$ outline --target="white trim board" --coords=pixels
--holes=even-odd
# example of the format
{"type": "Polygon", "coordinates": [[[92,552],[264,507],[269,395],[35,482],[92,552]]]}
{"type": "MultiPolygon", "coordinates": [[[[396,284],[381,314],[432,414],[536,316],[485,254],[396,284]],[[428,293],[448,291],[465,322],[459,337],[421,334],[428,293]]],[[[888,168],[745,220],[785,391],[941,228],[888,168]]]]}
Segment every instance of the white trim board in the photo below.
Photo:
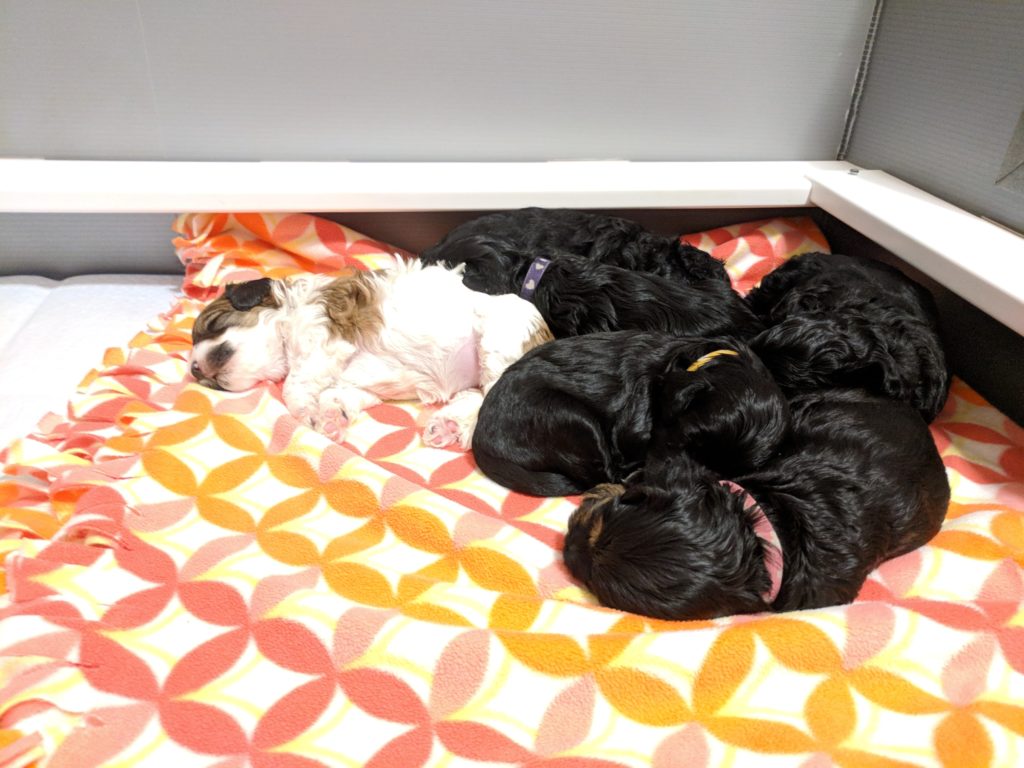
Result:
{"type": "Polygon", "coordinates": [[[808,205],[810,171],[852,168],[844,162],[661,162],[589,161],[484,163],[224,162],[76,161],[22,159],[0,159],[0,212],[120,212],[367,211],[496,210],[528,206],[594,208],[672,208],[783,207],[808,205]]]}
{"type": "Polygon", "coordinates": [[[887,249],[1018,333],[1024,336],[1024,237],[982,219],[881,171],[812,171],[809,176],[812,183],[811,202],[887,249]]]}
{"type": "Polygon", "coordinates": [[[482,163],[213,162],[68,161],[0,158],[0,212],[106,213],[209,211],[378,211],[497,210],[531,205],[584,208],[721,208],[818,206],[881,245],[1024,336],[1024,239],[880,171],[861,170],[843,161],[724,162],[662,162],[594,161],[482,163]]]}

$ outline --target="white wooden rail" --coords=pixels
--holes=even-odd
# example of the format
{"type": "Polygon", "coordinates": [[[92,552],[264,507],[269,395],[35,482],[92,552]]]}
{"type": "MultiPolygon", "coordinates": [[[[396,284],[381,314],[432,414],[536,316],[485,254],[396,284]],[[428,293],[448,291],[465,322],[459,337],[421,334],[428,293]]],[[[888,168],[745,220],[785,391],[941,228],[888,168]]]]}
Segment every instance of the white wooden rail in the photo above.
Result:
{"type": "Polygon", "coordinates": [[[830,161],[734,162],[654,162],[596,161],[481,163],[224,162],[69,161],[29,159],[0,159],[0,213],[111,213],[209,211],[384,211],[495,210],[528,206],[591,208],[739,208],[817,206],[866,235],[1019,333],[1024,334],[1024,237],[995,225],[880,171],[859,169],[849,163],[830,161]]]}

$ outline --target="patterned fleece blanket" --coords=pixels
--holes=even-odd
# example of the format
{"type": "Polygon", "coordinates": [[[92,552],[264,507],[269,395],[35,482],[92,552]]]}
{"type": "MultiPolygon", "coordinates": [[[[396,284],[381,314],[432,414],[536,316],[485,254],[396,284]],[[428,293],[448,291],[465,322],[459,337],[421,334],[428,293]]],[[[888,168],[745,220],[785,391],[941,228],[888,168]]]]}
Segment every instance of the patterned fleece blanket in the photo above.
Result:
{"type": "MultiPolygon", "coordinates": [[[[1012,766],[1024,762],[1024,432],[959,380],[932,431],[947,467],[954,497],[943,529],[927,546],[879,567],[850,606],[688,623],[661,622],[602,608],[568,578],[559,558],[562,534],[576,499],[537,499],[509,493],[476,472],[471,454],[424,447],[418,434],[428,410],[415,403],[385,403],[360,416],[340,446],[295,423],[272,385],[232,395],[185,383],[192,320],[227,280],[387,264],[396,250],[328,220],[305,215],[181,215],[175,244],[186,269],[181,300],[86,376],[64,415],[48,415],[36,432],[0,452],[0,554],[5,555],[6,587],[0,602],[0,765],[87,768],[91,766],[263,767],[532,765],[568,768],[627,766],[1012,766]]],[[[745,290],[788,256],[828,246],[811,220],[797,217],[725,227],[687,237],[725,261],[736,286],[745,290]]]]}

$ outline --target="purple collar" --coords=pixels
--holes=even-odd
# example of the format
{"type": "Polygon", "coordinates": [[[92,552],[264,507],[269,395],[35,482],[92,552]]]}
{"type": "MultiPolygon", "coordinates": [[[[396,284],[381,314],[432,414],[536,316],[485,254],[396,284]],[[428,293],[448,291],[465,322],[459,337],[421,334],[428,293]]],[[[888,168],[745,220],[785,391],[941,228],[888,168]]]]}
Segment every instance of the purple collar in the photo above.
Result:
{"type": "Polygon", "coordinates": [[[534,293],[547,267],[550,263],[550,259],[539,257],[532,262],[526,275],[521,289],[519,294],[522,299],[531,300],[534,293]]]}

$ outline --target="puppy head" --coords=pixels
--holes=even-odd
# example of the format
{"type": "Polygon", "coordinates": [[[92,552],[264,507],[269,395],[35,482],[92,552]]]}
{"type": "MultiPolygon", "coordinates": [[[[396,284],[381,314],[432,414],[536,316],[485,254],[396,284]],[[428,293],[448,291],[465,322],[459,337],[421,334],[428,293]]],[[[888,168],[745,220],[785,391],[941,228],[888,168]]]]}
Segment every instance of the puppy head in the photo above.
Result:
{"type": "Polygon", "coordinates": [[[767,368],[747,346],[731,340],[714,339],[710,340],[683,340],[675,350],[660,378],[656,395],[656,424],[653,444],[656,452],[668,454],[685,452],[706,466],[725,476],[733,476],[747,472],[763,464],[778,449],[788,432],[790,417],[787,399],[767,368]]]}
{"type": "Polygon", "coordinates": [[[212,388],[233,391],[249,389],[261,381],[282,379],[287,371],[283,343],[277,327],[283,312],[279,285],[274,281],[263,279],[228,285],[222,295],[205,307],[195,321],[192,332],[193,348],[190,358],[190,371],[199,383],[212,388]]]}
{"type": "Polygon", "coordinates": [[[676,620],[707,619],[768,609],[763,597],[771,582],[763,562],[763,551],[738,495],[732,494],[705,470],[688,464],[684,459],[656,478],[632,477],[622,486],[599,486],[586,495],[570,518],[563,553],[568,571],[605,606],[661,619],[676,620]]]}

